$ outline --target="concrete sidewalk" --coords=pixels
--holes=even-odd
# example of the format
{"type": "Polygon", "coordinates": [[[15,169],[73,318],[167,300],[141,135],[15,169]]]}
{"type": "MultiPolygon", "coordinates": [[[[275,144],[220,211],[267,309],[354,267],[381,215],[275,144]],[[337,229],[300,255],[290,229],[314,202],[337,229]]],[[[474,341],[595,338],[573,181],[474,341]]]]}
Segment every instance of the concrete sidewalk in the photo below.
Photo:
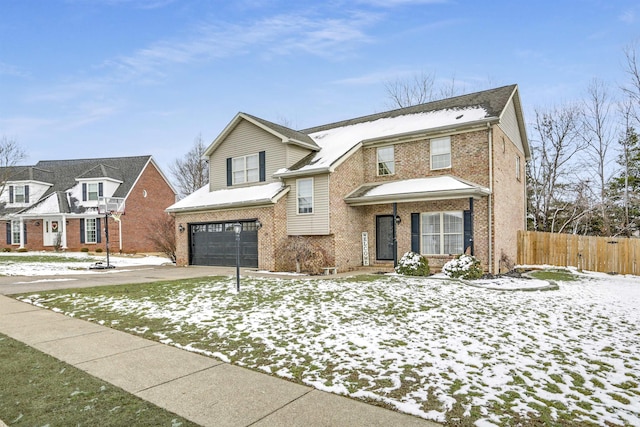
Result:
{"type": "Polygon", "coordinates": [[[139,397],[204,426],[439,426],[432,422],[335,395],[199,355],[43,309],[0,295],[0,332],[117,386],[139,397]]]}

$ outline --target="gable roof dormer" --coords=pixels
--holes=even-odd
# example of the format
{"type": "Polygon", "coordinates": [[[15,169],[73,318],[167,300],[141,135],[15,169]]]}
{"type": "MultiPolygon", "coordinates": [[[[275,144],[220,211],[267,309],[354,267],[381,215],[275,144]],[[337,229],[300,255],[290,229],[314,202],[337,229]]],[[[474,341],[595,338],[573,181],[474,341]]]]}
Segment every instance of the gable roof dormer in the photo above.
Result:
{"type": "Polygon", "coordinates": [[[269,133],[279,139],[285,144],[290,144],[304,148],[315,152],[321,149],[312,138],[305,133],[291,129],[245,113],[239,112],[204,152],[203,158],[208,158],[237,126],[243,121],[247,121],[269,133]]]}
{"type": "Polygon", "coordinates": [[[109,179],[115,181],[122,182],[122,172],[116,167],[101,163],[87,170],[75,178],[78,182],[80,180],[101,179],[109,179]]]}

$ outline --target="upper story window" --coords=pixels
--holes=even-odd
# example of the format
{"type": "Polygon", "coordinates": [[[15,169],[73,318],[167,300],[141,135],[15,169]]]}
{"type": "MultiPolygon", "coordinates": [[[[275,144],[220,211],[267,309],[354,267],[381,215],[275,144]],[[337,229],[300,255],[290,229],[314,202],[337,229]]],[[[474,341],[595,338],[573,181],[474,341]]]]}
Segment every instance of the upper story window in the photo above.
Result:
{"type": "Polygon", "coordinates": [[[521,173],[520,156],[515,155],[515,175],[517,180],[520,181],[521,179],[521,173]]]}
{"type": "Polygon", "coordinates": [[[95,183],[82,183],[82,201],[96,201],[103,196],[103,182],[97,182],[95,183]]]}
{"type": "Polygon", "coordinates": [[[259,181],[259,158],[258,154],[254,154],[246,156],[236,157],[232,159],[232,168],[233,184],[239,184],[259,181]]]}
{"type": "Polygon", "coordinates": [[[313,213],[313,178],[307,178],[305,179],[299,179],[296,181],[297,195],[297,210],[298,214],[309,214],[313,213]]]}
{"type": "Polygon", "coordinates": [[[9,187],[9,203],[29,203],[29,185],[13,185],[9,187]]]}
{"type": "Polygon", "coordinates": [[[431,170],[450,168],[451,166],[451,141],[450,137],[443,137],[441,138],[436,138],[431,140],[430,148],[431,156],[431,170]]]}
{"type": "Polygon", "coordinates": [[[392,175],[395,173],[394,155],[394,146],[389,146],[387,147],[379,147],[377,150],[377,173],[379,176],[392,175]]]}

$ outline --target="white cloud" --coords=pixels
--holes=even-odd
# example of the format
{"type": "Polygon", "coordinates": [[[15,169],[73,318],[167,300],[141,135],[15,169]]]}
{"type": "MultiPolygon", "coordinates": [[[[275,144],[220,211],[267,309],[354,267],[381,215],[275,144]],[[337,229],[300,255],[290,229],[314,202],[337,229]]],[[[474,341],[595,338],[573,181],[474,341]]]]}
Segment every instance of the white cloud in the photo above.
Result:
{"type": "Polygon", "coordinates": [[[624,12],[619,16],[619,20],[626,23],[631,24],[635,23],[636,21],[636,14],[634,10],[628,10],[624,12]]]}

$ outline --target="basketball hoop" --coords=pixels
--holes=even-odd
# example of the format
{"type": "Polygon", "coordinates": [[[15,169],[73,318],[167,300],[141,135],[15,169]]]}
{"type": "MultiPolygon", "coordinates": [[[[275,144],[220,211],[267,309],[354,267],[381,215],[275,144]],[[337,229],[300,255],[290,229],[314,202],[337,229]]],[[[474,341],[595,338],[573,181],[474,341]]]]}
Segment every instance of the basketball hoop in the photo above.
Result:
{"type": "Polygon", "coordinates": [[[119,222],[120,222],[121,218],[121,216],[123,213],[124,212],[111,211],[110,214],[114,221],[119,222]]]}
{"type": "Polygon", "coordinates": [[[101,263],[96,263],[93,268],[115,268],[110,263],[109,234],[109,227],[108,216],[112,217],[116,222],[120,223],[121,217],[125,212],[125,199],[118,197],[99,197],[97,208],[99,214],[104,215],[105,219],[105,227],[106,253],[106,266],[101,263]]]}

